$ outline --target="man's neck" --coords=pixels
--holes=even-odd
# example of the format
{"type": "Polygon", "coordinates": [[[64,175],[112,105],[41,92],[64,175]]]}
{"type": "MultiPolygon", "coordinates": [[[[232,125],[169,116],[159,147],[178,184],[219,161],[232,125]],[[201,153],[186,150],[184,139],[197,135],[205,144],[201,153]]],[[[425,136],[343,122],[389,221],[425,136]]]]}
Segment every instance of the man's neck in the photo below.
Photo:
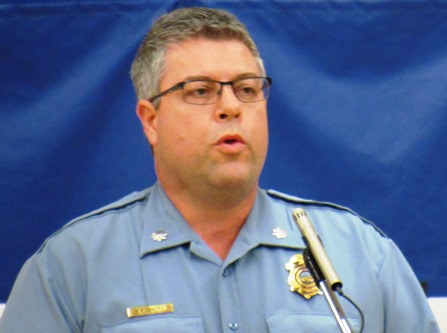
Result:
{"type": "Polygon", "coordinates": [[[180,196],[178,192],[174,195],[166,191],[167,195],[190,226],[208,245],[223,261],[226,258],[235,240],[246,220],[253,206],[257,192],[257,188],[255,188],[244,198],[237,200],[233,197],[231,199],[221,195],[212,197],[210,194],[205,200],[201,200],[197,197],[189,198],[186,196],[180,196]]]}

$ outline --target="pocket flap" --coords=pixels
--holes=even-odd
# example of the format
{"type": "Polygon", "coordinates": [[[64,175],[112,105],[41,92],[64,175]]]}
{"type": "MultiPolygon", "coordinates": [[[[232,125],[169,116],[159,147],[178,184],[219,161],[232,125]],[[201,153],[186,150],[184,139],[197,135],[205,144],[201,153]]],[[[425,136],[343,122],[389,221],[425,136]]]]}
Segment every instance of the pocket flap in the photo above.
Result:
{"type": "MultiPolygon", "coordinates": [[[[293,333],[297,332],[308,333],[336,332],[339,331],[338,324],[334,316],[327,314],[301,313],[281,311],[266,318],[270,333],[293,333]]],[[[357,318],[347,317],[350,326],[353,330],[358,331],[360,322],[357,318]]]]}
{"type": "Polygon", "coordinates": [[[204,333],[201,319],[197,317],[149,317],[151,318],[137,319],[132,319],[124,323],[117,324],[112,326],[105,327],[100,331],[103,333],[180,333],[178,332],[187,333],[204,333]]]}

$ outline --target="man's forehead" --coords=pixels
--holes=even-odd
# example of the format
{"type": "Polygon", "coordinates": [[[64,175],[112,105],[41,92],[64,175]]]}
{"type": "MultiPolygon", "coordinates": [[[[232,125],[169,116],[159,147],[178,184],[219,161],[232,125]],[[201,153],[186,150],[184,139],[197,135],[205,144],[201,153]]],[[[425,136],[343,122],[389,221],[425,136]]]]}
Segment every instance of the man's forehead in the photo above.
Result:
{"type": "Polygon", "coordinates": [[[184,78],[192,76],[197,76],[208,77],[211,79],[216,79],[215,75],[229,75],[233,77],[238,77],[252,75],[259,75],[259,69],[257,65],[256,59],[244,43],[236,39],[226,40],[214,40],[202,38],[193,38],[181,42],[168,47],[165,57],[165,67],[164,76],[178,76],[184,78]]]}
{"type": "Polygon", "coordinates": [[[166,56],[168,56],[177,53],[194,53],[206,55],[208,53],[207,50],[211,51],[214,50],[236,50],[243,51],[255,58],[251,53],[249,49],[242,41],[235,39],[212,39],[200,37],[194,37],[169,45],[166,50],[166,56]]]}

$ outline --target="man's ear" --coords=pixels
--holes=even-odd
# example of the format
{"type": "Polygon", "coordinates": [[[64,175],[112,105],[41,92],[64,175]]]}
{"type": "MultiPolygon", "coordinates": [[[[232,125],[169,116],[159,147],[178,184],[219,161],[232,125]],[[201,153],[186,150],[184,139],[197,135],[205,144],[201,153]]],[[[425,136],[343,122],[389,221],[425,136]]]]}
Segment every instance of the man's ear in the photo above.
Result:
{"type": "Polygon", "coordinates": [[[139,100],[136,108],[136,112],[139,119],[141,123],[145,134],[151,146],[157,143],[157,113],[153,104],[146,100],[139,100]]]}

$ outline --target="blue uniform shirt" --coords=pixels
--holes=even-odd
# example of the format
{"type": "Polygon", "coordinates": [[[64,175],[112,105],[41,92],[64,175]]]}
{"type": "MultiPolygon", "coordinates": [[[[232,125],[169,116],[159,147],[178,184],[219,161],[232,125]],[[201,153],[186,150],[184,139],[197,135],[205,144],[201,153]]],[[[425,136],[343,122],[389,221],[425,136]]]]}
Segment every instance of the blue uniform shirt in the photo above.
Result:
{"type": "MultiPolygon", "coordinates": [[[[343,291],[359,305],[365,317],[364,333],[390,332],[421,333],[439,331],[421,288],[413,272],[395,244],[370,223],[362,220],[350,211],[333,205],[302,200],[277,193],[259,190],[253,209],[225,261],[221,260],[188,225],[163,192],[159,184],[155,184],[152,188],[130,195],[115,203],[72,221],[48,239],[38,251],[24,265],[13,288],[0,324],[0,333],[72,333],[76,332],[95,333],[222,333],[256,333],[335,332],[340,331],[324,296],[317,295],[308,299],[296,292],[292,292],[288,283],[289,272],[284,266],[294,255],[302,253],[304,246],[301,235],[292,218],[292,209],[299,207],[305,208],[324,244],[329,256],[343,283],[343,291]],[[126,308],[131,308],[129,318],[126,308]]],[[[343,299],[339,299],[352,328],[358,333],[361,318],[356,309],[343,299]]]]}

